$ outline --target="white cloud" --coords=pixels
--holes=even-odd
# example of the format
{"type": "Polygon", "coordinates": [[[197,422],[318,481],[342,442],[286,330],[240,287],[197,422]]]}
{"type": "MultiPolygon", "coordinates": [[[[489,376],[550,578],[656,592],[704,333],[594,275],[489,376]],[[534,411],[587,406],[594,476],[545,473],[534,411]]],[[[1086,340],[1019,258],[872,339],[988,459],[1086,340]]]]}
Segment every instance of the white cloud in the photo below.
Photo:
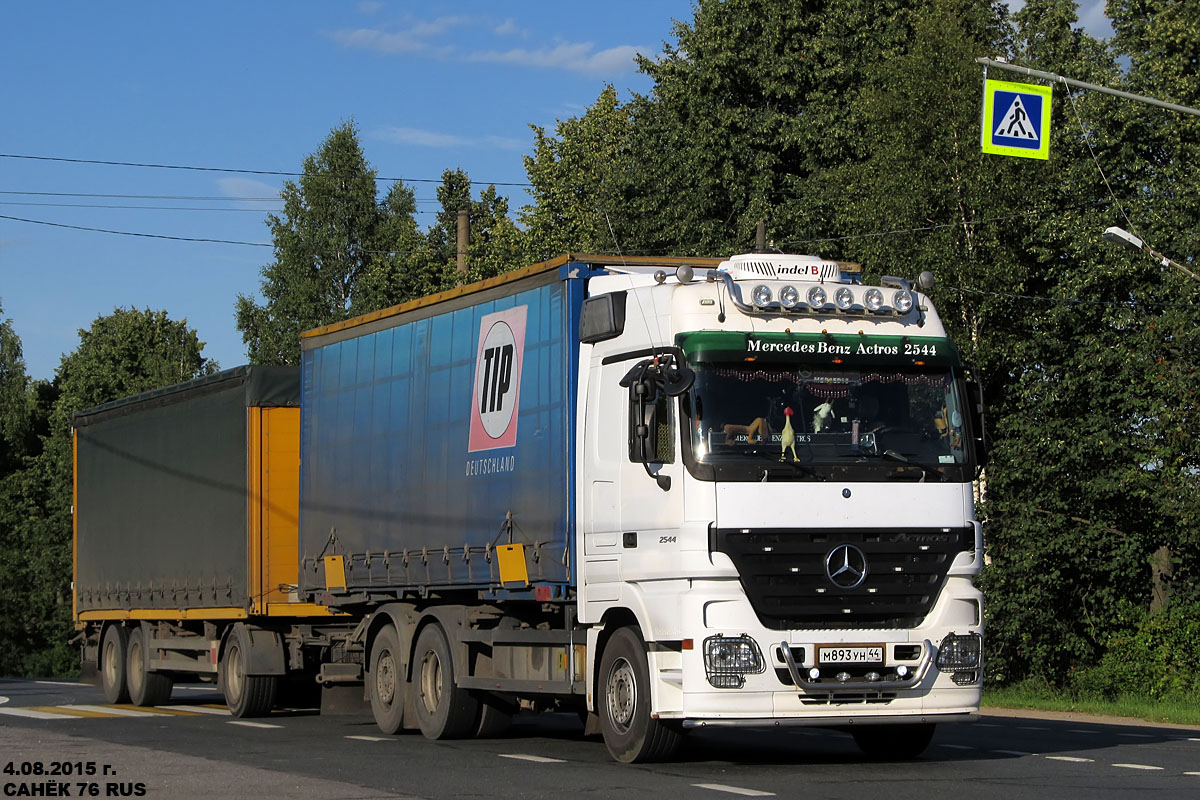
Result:
{"type": "Polygon", "coordinates": [[[498,36],[517,36],[521,38],[528,38],[529,32],[519,27],[514,19],[509,18],[493,29],[493,33],[498,36]]]}
{"type": "MultiPolygon", "coordinates": [[[[261,181],[247,178],[231,177],[218,179],[217,184],[221,192],[231,198],[248,200],[252,198],[279,198],[280,188],[261,181]]],[[[275,211],[279,209],[279,199],[240,203],[239,207],[251,209],[260,209],[266,211],[275,211]]]]}
{"type": "Polygon", "coordinates": [[[478,148],[512,150],[522,150],[528,142],[513,138],[488,135],[473,137],[406,127],[383,127],[371,130],[368,134],[371,138],[398,144],[435,148],[478,148]]]}
{"type": "Polygon", "coordinates": [[[354,49],[364,49],[386,54],[420,52],[426,49],[428,45],[406,32],[388,33],[375,29],[358,29],[356,30],[340,30],[332,32],[330,36],[342,46],[354,49]]]}
{"type": "Polygon", "coordinates": [[[356,8],[359,13],[366,15],[372,15],[376,14],[383,9],[384,4],[375,0],[363,0],[357,4],[356,8]]]}
{"type": "Polygon", "coordinates": [[[635,67],[634,57],[640,52],[647,52],[647,48],[623,45],[592,53],[593,43],[562,43],[554,47],[533,50],[520,48],[503,51],[482,51],[467,55],[467,61],[490,63],[503,63],[547,69],[563,69],[590,75],[610,75],[633,71],[635,67]]]}

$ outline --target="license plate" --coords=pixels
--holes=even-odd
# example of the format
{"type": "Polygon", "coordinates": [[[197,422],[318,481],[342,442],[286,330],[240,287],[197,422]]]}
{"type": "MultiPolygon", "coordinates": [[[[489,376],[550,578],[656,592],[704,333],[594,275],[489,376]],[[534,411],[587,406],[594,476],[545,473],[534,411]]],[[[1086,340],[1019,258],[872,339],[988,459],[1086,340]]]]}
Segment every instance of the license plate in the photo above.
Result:
{"type": "Polygon", "coordinates": [[[884,647],[880,645],[837,645],[835,646],[817,646],[817,664],[884,664],[884,647]]]}

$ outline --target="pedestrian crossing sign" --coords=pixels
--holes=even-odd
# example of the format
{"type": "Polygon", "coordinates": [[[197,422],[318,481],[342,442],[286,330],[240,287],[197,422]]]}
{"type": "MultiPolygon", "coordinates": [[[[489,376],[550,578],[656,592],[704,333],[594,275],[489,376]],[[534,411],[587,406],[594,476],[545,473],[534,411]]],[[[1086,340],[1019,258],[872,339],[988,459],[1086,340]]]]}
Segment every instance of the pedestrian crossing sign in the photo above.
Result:
{"type": "Polygon", "coordinates": [[[984,153],[1048,160],[1052,87],[991,80],[986,80],[984,90],[983,120],[981,134],[982,149],[984,153]]]}

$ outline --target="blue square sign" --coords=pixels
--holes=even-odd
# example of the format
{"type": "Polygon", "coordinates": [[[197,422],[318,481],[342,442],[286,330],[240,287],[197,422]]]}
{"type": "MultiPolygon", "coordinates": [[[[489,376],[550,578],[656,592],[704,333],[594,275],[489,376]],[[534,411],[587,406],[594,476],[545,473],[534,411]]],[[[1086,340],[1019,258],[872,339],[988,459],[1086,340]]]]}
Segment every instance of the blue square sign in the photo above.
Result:
{"type": "Polygon", "coordinates": [[[1049,156],[1049,124],[1052,87],[1030,85],[988,80],[985,84],[983,122],[981,134],[983,152],[989,153],[1046,160],[1049,156]]]}

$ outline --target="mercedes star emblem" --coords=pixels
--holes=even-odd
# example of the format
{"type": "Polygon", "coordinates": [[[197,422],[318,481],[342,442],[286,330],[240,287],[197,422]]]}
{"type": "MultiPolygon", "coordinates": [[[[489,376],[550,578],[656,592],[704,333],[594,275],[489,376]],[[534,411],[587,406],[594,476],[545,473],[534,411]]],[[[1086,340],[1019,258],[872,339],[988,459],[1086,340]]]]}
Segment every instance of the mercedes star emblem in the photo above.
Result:
{"type": "Polygon", "coordinates": [[[836,547],[828,553],[825,559],[825,567],[827,576],[834,585],[843,589],[853,589],[861,585],[867,576],[867,560],[865,554],[856,546],[849,544],[843,544],[836,547]]]}

